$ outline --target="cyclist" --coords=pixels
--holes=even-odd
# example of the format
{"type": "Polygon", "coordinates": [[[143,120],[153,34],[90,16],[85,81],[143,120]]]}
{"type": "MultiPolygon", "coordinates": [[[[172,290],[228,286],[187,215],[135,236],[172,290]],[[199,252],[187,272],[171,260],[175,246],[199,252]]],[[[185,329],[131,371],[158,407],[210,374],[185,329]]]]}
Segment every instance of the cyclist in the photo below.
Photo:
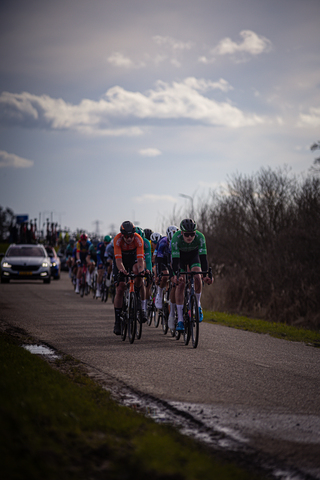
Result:
{"type": "Polygon", "coordinates": [[[73,257],[73,253],[75,242],[73,238],[71,238],[66,248],[66,265],[68,266],[69,274],[70,279],[72,276],[72,270],[74,266],[73,257]]]}
{"type": "Polygon", "coordinates": [[[154,266],[156,255],[156,251],[157,245],[160,240],[162,237],[162,235],[161,234],[157,232],[153,232],[150,237],[151,249],[152,259],[152,263],[154,266]]]}
{"type": "Polygon", "coordinates": [[[174,226],[167,227],[166,235],[160,239],[157,246],[155,251],[156,281],[157,282],[160,274],[163,273],[165,274],[161,279],[157,287],[157,293],[155,301],[155,305],[157,309],[162,309],[163,305],[163,289],[167,286],[168,280],[169,270],[172,271],[171,266],[171,247],[170,243],[174,234],[178,231],[178,227],[174,226]]]}
{"type": "Polygon", "coordinates": [[[97,247],[99,243],[99,241],[96,237],[92,239],[92,244],[89,248],[90,257],[90,261],[88,267],[87,278],[87,282],[90,288],[91,286],[91,279],[97,264],[97,247]]]}
{"type": "Polygon", "coordinates": [[[90,263],[90,259],[91,259],[89,250],[91,245],[92,245],[90,240],[89,240],[87,235],[83,233],[80,237],[79,241],[77,242],[76,249],[76,262],[78,266],[77,272],[77,276],[75,293],[79,294],[79,290],[80,280],[83,273],[83,266],[85,262],[89,267],[90,263]]]}
{"type": "MultiPolygon", "coordinates": [[[[152,270],[151,251],[151,245],[149,240],[145,236],[144,230],[139,227],[136,227],[136,231],[141,237],[144,243],[144,255],[145,267],[146,273],[151,274],[152,270]]],[[[141,298],[142,318],[144,324],[147,320],[147,304],[148,292],[150,294],[151,283],[149,279],[149,274],[147,280],[147,286],[143,282],[140,292],[141,298]]]]}
{"type": "MultiPolygon", "coordinates": [[[[114,239],[114,259],[113,270],[115,278],[117,278],[118,284],[116,288],[116,293],[114,301],[115,317],[114,333],[117,335],[121,335],[120,318],[122,309],[123,297],[126,286],[124,277],[128,272],[131,269],[134,274],[136,274],[144,272],[144,246],[143,239],[136,232],[135,226],[129,221],[124,221],[120,227],[120,233],[118,233],[114,239]]],[[[135,287],[140,290],[142,283],[142,277],[137,277],[135,280],[135,287]]]]}
{"type": "MultiPolygon", "coordinates": [[[[185,276],[181,275],[178,280],[177,278],[180,271],[186,271],[189,269],[192,271],[207,271],[208,267],[206,243],[204,235],[197,230],[196,222],[190,218],[186,218],[180,222],[180,229],[174,235],[171,242],[172,254],[172,267],[175,275],[172,281],[177,284],[176,291],[176,304],[178,315],[178,320],[177,331],[184,331],[183,314],[183,310],[185,281],[185,276]]],[[[197,298],[199,311],[199,321],[203,321],[203,315],[201,305],[202,282],[201,275],[195,275],[194,279],[195,287],[195,293],[197,298]]],[[[210,285],[212,281],[205,273],[203,280],[206,284],[210,285]]]]}
{"type": "Polygon", "coordinates": [[[106,263],[106,259],[105,254],[107,246],[109,245],[112,239],[110,235],[106,235],[103,240],[103,242],[99,242],[97,246],[97,285],[96,298],[100,298],[101,296],[101,291],[100,291],[103,278],[105,271],[106,263]]]}

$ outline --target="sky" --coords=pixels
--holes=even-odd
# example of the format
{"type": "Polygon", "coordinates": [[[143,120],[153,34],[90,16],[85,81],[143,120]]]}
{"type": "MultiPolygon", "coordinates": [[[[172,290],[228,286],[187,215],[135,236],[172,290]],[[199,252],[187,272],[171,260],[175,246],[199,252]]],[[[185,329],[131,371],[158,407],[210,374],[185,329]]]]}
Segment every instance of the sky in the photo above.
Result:
{"type": "Polygon", "coordinates": [[[12,209],[16,215],[26,214],[40,225],[47,219],[71,230],[81,229],[105,235],[112,230],[118,232],[122,221],[131,220],[141,227],[163,232],[172,212],[184,212],[224,186],[233,175],[253,175],[266,166],[275,169],[287,166],[294,175],[306,176],[315,156],[309,147],[320,138],[320,0],[62,0],[46,3],[42,0],[3,0],[1,4],[0,27],[0,207],[12,209]]]}

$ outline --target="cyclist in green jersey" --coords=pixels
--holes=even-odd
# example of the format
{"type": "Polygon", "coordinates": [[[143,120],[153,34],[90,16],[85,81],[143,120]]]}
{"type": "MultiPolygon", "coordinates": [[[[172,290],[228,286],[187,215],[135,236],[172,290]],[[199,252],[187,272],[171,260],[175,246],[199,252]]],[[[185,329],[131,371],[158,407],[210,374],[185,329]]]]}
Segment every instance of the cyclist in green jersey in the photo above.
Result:
{"type": "MultiPolygon", "coordinates": [[[[184,331],[183,316],[184,289],[185,287],[185,277],[183,274],[178,278],[180,271],[208,271],[208,267],[206,243],[204,235],[198,231],[196,223],[193,219],[188,218],[181,221],[180,226],[180,230],[174,234],[171,242],[172,258],[172,266],[174,274],[173,282],[177,284],[176,293],[176,304],[178,316],[178,321],[177,330],[184,331]]],[[[194,276],[195,288],[195,293],[197,298],[199,311],[199,321],[203,321],[203,315],[201,306],[202,280],[209,285],[213,282],[207,274],[194,276]]]]}

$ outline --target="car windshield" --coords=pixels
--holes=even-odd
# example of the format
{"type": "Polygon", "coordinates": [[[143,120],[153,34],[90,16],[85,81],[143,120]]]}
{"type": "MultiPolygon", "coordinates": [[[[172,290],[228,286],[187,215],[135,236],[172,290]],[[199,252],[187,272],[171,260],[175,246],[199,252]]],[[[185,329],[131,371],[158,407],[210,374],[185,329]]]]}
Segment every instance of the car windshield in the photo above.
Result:
{"type": "Polygon", "coordinates": [[[7,254],[7,256],[14,257],[21,257],[19,256],[28,257],[43,257],[44,255],[43,249],[38,247],[32,246],[28,247],[26,246],[18,247],[20,246],[15,246],[10,248],[7,254]]]}

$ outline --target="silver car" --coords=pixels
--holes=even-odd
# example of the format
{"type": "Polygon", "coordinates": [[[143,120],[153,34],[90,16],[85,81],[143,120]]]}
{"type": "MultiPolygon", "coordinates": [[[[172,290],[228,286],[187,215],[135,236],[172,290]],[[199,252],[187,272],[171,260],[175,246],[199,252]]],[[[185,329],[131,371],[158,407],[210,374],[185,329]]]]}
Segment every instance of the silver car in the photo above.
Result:
{"type": "Polygon", "coordinates": [[[44,283],[50,283],[51,275],[51,261],[43,245],[37,244],[38,245],[26,244],[11,244],[2,259],[1,264],[1,283],[7,283],[12,279],[43,280],[44,283]]]}

